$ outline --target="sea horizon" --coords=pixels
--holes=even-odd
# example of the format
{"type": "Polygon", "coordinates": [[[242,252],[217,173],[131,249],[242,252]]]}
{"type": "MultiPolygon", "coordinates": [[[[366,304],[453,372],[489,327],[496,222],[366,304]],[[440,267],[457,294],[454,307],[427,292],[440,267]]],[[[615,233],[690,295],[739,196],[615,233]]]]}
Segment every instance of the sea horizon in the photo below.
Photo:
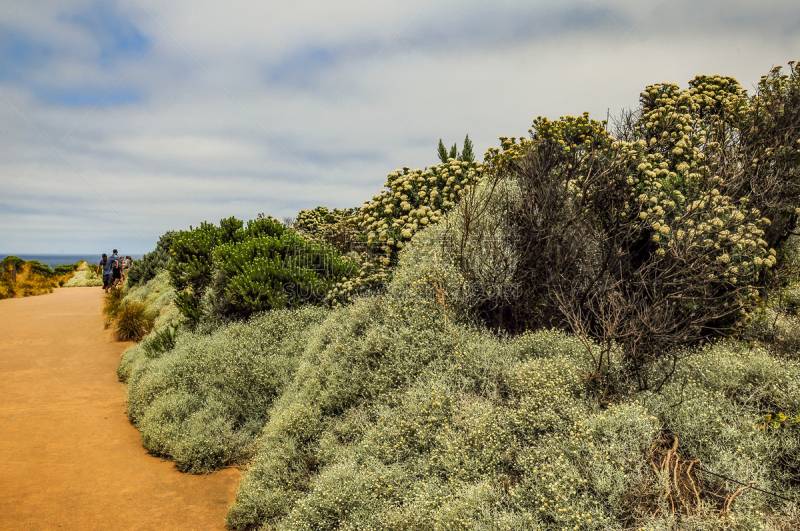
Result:
{"type": "MultiPolygon", "coordinates": [[[[0,261],[8,256],[15,256],[27,261],[36,260],[53,268],[59,265],[74,264],[84,260],[90,264],[96,264],[101,260],[102,253],[82,253],[60,254],[41,254],[19,253],[0,253],[0,261]]],[[[134,261],[142,258],[143,254],[135,254],[125,253],[125,255],[130,255],[134,261]]]]}

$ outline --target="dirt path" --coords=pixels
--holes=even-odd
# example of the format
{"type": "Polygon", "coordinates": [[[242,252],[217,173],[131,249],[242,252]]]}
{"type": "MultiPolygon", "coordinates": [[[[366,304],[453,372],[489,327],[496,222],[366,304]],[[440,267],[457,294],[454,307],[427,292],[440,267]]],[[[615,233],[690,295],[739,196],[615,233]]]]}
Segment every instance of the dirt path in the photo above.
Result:
{"type": "Polygon", "coordinates": [[[225,529],[223,520],[227,507],[232,505],[240,472],[231,468],[208,476],[185,475],[177,471],[171,463],[148,455],[141,445],[139,434],[126,418],[123,386],[117,379],[115,369],[126,344],[112,342],[107,331],[103,330],[101,317],[102,293],[100,288],[60,288],[50,295],[0,301],[0,530],[74,529],[79,530],[192,530],[225,529]]]}

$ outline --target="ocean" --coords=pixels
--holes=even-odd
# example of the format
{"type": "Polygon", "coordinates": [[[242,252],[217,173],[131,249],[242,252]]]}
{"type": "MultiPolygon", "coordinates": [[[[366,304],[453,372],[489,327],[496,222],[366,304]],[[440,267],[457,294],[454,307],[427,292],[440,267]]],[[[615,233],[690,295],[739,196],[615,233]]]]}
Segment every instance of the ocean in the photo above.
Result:
{"type": "MultiPolygon", "coordinates": [[[[73,264],[83,260],[87,261],[90,264],[96,264],[100,261],[102,253],[90,254],[32,254],[0,253],[0,260],[10,255],[16,256],[27,261],[36,260],[53,268],[58,265],[73,264]]],[[[131,254],[132,260],[138,260],[142,258],[142,254],[131,254]]]]}

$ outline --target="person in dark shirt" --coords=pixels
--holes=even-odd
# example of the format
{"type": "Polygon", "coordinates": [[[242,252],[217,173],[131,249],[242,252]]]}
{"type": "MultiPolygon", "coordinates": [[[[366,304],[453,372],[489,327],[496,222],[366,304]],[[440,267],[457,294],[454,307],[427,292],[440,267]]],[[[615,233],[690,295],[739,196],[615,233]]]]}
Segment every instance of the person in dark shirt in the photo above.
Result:
{"type": "Polygon", "coordinates": [[[102,258],[97,267],[97,274],[99,274],[102,268],[103,274],[103,291],[107,292],[109,288],[109,283],[111,280],[111,276],[106,274],[106,270],[109,263],[107,255],[103,252],[102,258]]]}
{"type": "Polygon", "coordinates": [[[107,292],[113,287],[114,281],[114,267],[116,262],[113,255],[107,259],[105,264],[103,267],[103,278],[105,289],[107,292]]]}
{"type": "Polygon", "coordinates": [[[113,278],[112,282],[112,286],[116,286],[121,284],[121,261],[118,255],[118,250],[114,248],[112,256],[108,260],[112,262],[112,274],[113,278]]]}

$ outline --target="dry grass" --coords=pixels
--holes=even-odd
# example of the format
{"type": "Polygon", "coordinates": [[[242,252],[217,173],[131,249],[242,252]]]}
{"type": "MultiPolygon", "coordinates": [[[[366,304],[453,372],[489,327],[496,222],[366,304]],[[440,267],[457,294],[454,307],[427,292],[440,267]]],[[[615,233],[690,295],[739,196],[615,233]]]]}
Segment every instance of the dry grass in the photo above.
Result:
{"type": "Polygon", "coordinates": [[[124,293],[122,289],[112,289],[104,295],[103,309],[102,312],[106,319],[105,324],[106,329],[110,328],[121,309],[124,297],[124,293]]]}
{"type": "MultiPolygon", "coordinates": [[[[128,301],[120,305],[113,320],[113,336],[116,341],[141,341],[152,329],[156,317],[150,312],[145,304],[137,301],[128,301]]],[[[121,290],[112,290],[112,293],[117,292],[121,292],[121,290]]]]}
{"type": "Polygon", "coordinates": [[[0,299],[11,298],[16,298],[39,295],[51,293],[56,287],[60,287],[72,277],[73,273],[59,276],[47,277],[38,274],[33,271],[31,265],[26,263],[21,265],[16,272],[16,279],[11,267],[6,267],[0,275],[0,299]]]}

